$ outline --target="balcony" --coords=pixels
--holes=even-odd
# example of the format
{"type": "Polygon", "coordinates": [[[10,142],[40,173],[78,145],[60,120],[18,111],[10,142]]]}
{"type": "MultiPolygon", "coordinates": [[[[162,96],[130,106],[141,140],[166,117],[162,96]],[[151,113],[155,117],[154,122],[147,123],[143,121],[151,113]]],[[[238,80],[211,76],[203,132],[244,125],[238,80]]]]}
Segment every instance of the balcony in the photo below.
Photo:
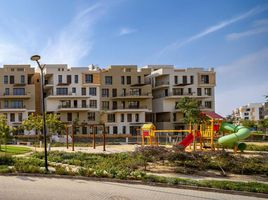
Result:
{"type": "Polygon", "coordinates": [[[67,99],[74,98],[78,98],[87,99],[91,97],[88,95],[79,95],[76,93],[68,92],[70,93],[61,93],[63,94],[55,93],[57,94],[52,93],[47,96],[47,98],[51,99],[54,98],[52,99],[56,99],[69,98],[67,99]]]}
{"type": "Polygon", "coordinates": [[[156,81],[154,87],[155,88],[164,87],[168,87],[170,83],[169,81],[156,81]]]}
{"type": "Polygon", "coordinates": [[[24,105],[20,105],[22,106],[13,106],[3,107],[3,106],[0,108],[1,112],[21,112],[26,111],[26,106],[24,105]]]}
{"type": "Polygon", "coordinates": [[[22,94],[24,93],[20,94],[8,93],[4,93],[3,96],[0,97],[0,98],[5,99],[27,99],[31,98],[31,94],[29,93],[25,94],[27,93],[22,94]]]}
{"type": "Polygon", "coordinates": [[[58,111],[89,111],[91,109],[98,109],[95,107],[91,107],[88,105],[79,105],[75,106],[67,105],[59,105],[58,107],[58,111]]]}
{"type": "Polygon", "coordinates": [[[126,107],[122,106],[116,106],[112,107],[112,110],[116,112],[125,112],[130,111],[130,112],[134,111],[138,111],[151,112],[151,109],[148,108],[148,106],[124,106],[126,107]]]}
{"type": "Polygon", "coordinates": [[[132,92],[128,93],[124,93],[117,96],[114,96],[111,98],[116,99],[129,99],[127,98],[134,99],[142,99],[153,98],[152,93],[143,93],[135,92],[132,92]]]}
{"type": "Polygon", "coordinates": [[[26,86],[26,83],[14,83],[13,86],[19,87],[17,86],[21,87],[26,86]]]}

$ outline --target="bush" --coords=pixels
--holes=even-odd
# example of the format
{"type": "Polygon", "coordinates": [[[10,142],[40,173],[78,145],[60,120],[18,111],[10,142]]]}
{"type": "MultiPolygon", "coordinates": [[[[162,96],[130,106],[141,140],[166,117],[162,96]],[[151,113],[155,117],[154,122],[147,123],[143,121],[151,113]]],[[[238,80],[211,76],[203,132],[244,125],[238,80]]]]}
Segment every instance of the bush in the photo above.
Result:
{"type": "Polygon", "coordinates": [[[13,165],[14,163],[14,161],[12,157],[10,156],[0,156],[0,165],[13,165]]]}

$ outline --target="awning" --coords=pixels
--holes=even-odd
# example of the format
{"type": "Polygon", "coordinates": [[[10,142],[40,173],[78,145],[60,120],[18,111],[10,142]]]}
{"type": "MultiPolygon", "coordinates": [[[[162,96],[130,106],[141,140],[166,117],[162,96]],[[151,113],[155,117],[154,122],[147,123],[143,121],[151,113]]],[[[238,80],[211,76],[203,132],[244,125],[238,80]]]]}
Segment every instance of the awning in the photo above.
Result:
{"type": "Polygon", "coordinates": [[[207,112],[203,111],[205,112],[201,112],[211,119],[224,119],[224,117],[222,117],[222,116],[218,114],[213,111],[205,111],[207,112]]]}

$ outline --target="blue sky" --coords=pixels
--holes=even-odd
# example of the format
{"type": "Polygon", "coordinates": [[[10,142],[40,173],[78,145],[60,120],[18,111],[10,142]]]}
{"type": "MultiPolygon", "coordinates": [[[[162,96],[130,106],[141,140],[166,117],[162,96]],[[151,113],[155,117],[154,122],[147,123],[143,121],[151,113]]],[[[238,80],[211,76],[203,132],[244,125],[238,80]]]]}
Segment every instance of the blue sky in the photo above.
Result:
{"type": "Polygon", "coordinates": [[[216,111],[224,115],[230,113],[233,108],[252,102],[264,102],[264,95],[268,93],[268,1],[254,0],[209,0],[161,0],[115,0],[105,1],[59,0],[55,1],[49,0],[44,1],[38,0],[0,0],[0,64],[16,64],[25,63],[34,64],[29,61],[30,56],[34,54],[41,54],[43,63],[65,63],[71,66],[87,66],[91,64],[97,64],[102,67],[112,64],[136,64],[140,66],[148,64],[175,64],[178,68],[185,67],[214,67],[217,73],[216,102],[216,111]]]}

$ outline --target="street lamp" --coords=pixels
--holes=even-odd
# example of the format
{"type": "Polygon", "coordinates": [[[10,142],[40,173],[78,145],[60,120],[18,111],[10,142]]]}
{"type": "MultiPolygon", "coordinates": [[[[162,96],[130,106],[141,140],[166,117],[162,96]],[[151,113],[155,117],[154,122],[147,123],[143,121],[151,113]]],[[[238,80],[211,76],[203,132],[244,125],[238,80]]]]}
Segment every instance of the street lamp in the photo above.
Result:
{"type": "Polygon", "coordinates": [[[44,145],[45,161],[45,169],[48,173],[48,169],[47,154],[47,149],[46,132],[46,122],[45,109],[44,92],[44,76],[43,71],[45,67],[45,65],[41,66],[39,62],[39,60],[42,58],[38,55],[33,55],[31,58],[32,61],[36,61],[41,71],[41,99],[42,103],[41,110],[43,118],[43,127],[44,141],[44,145]]]}

